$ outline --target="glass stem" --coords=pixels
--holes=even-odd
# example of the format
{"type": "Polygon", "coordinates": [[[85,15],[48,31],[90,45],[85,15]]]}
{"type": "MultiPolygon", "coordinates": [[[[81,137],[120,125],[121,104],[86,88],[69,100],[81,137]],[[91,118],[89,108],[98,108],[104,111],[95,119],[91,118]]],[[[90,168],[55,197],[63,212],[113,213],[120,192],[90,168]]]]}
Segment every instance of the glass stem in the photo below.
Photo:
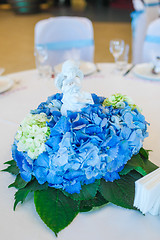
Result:
{"type": "Polygon", "coordinates": [[[118,57],[115,57],[115,63],[117,63],[118,57]]]}

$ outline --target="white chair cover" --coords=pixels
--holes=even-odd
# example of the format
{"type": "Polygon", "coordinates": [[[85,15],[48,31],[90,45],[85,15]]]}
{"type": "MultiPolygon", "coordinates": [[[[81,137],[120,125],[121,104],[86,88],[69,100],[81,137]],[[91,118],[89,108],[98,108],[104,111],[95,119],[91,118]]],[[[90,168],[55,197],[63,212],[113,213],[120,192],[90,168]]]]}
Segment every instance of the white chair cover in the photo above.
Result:
{"type": "Polygon", "coordinates": [[[149,27],[148,27],[144,43],[143,48],[143,62],[154,62],[157,56],[159,56],[160,58],[160,18],[157,19],[150,23],[149,27]]]}
{"type": "Polygon", "coordinates": [[[94,56],[94,44],[93,27],[92,23],[88,18],[78,17],[54,17],[56,18],[51,18],[39,21],[35,27],[35,47],[41,46],[45,46],[48,51],[48,58],[44,64],[50,64],[52,67],[69,59],[78,60],[91,61],[92,63],[94,56]]]}
{"type": "Polygon", "coordinates": [[[159,14],[159,8],[160,4],[159,0],[143,0],[145,1],[139,0],[133,0],[133,5],[135,9],[135,11],[131,14],[132,20],[132,61],[134,64],[143,62],[142,51],[145,38],[147,30],[148,25],[154,20],[158,18],[159,14]]]}

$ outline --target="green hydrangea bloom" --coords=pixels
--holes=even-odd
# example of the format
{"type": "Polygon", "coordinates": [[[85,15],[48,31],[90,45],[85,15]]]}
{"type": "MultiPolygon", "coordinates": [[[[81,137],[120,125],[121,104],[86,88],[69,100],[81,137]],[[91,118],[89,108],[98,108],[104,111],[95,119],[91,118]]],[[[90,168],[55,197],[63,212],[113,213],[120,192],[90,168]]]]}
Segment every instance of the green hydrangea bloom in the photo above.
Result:
{"type": "Polygon", "coordinates": [[[113,108],[122,108],[122,110],[125,106],[125,102],[129,103],[128,104],[131,108],[133,110],[136,108],[140,113],[141,111],[141,110],[138,106],[133,103],[133,100],[126,95],[123,95],[119,93],[115,94],[114,94],[110,96],[111,97],[105,99],[103,103],[103,106],[111,106],[111,104],[113,108]]]}
{"type": "Polygon", "coordinates": [[[28,156],[32,159],[36,159],[39,155],[40,154],[45,151],[45,144],[44,144],[48,138],[50,134],[50,129],[51,128],[47,127],[46,122],[49,121],[45,113],[42,113],[38,114],[29,114],[22,122],[19,128],[15,137],[15,139],[19,142],[17,143],[18,149],[18,151],[22,151],[27,152],[28,156]]]}

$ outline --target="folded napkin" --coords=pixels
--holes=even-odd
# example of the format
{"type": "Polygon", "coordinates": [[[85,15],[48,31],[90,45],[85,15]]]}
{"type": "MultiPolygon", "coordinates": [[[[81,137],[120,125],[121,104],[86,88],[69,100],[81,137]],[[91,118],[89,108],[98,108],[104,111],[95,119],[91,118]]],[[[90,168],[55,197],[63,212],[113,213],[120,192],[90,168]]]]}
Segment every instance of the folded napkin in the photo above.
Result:
{"type": "Polygon", "coordinates": [[[158,168],[158,169],[140,179],[135,182],[135,193],[134,206],[139,209],[144,214],[146,214],[148,212],[153,215],[159,215],[160,213],[160,168],[158,168]]]}

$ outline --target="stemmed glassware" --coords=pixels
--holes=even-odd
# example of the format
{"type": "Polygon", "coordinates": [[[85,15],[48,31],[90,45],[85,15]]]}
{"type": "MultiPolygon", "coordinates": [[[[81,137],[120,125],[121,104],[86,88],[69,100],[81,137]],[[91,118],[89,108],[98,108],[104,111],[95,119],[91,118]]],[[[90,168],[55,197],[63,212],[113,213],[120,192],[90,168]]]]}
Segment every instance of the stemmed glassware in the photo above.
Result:
{"type": "Polygon", "coordinates": [[[46,46],[45,45],[43,46],[36,46],[35,49],[34,53],[35,57],[36,65],[37,68],[40,76],[44,78],[50,78],[52,73],[52,69],[51,66],[47,64],[48,55],[48,51],[46,46]]]}
{"type": "Polygon", "coordinates": [[[124,50],[122,54],[118,57],[116,64],[117,69],[120,71],[126,70],[128,63],[129,48],[129,45],[127,44],[125,44],[124,50]]]}
{"type": "Polygon", "coordinates": [[[110,43],[110,48],[109,48],[112,55],[113,55],[115,62],[116,64],[119,57],[120,57],[124,50],[124,44],[125,46],[124,40],[118,39],[113,39],[115,40],[111,40],[110,43]]]}
{"type": "Polygon", "coordinates": [[[38,70],[42,67],[40,66],[43,66],[45,62],[48,58],[48,55],[47,50],[45,46],[36,46],[35,49],[34,54],[35,56],[36,66],[38,70]]]}

